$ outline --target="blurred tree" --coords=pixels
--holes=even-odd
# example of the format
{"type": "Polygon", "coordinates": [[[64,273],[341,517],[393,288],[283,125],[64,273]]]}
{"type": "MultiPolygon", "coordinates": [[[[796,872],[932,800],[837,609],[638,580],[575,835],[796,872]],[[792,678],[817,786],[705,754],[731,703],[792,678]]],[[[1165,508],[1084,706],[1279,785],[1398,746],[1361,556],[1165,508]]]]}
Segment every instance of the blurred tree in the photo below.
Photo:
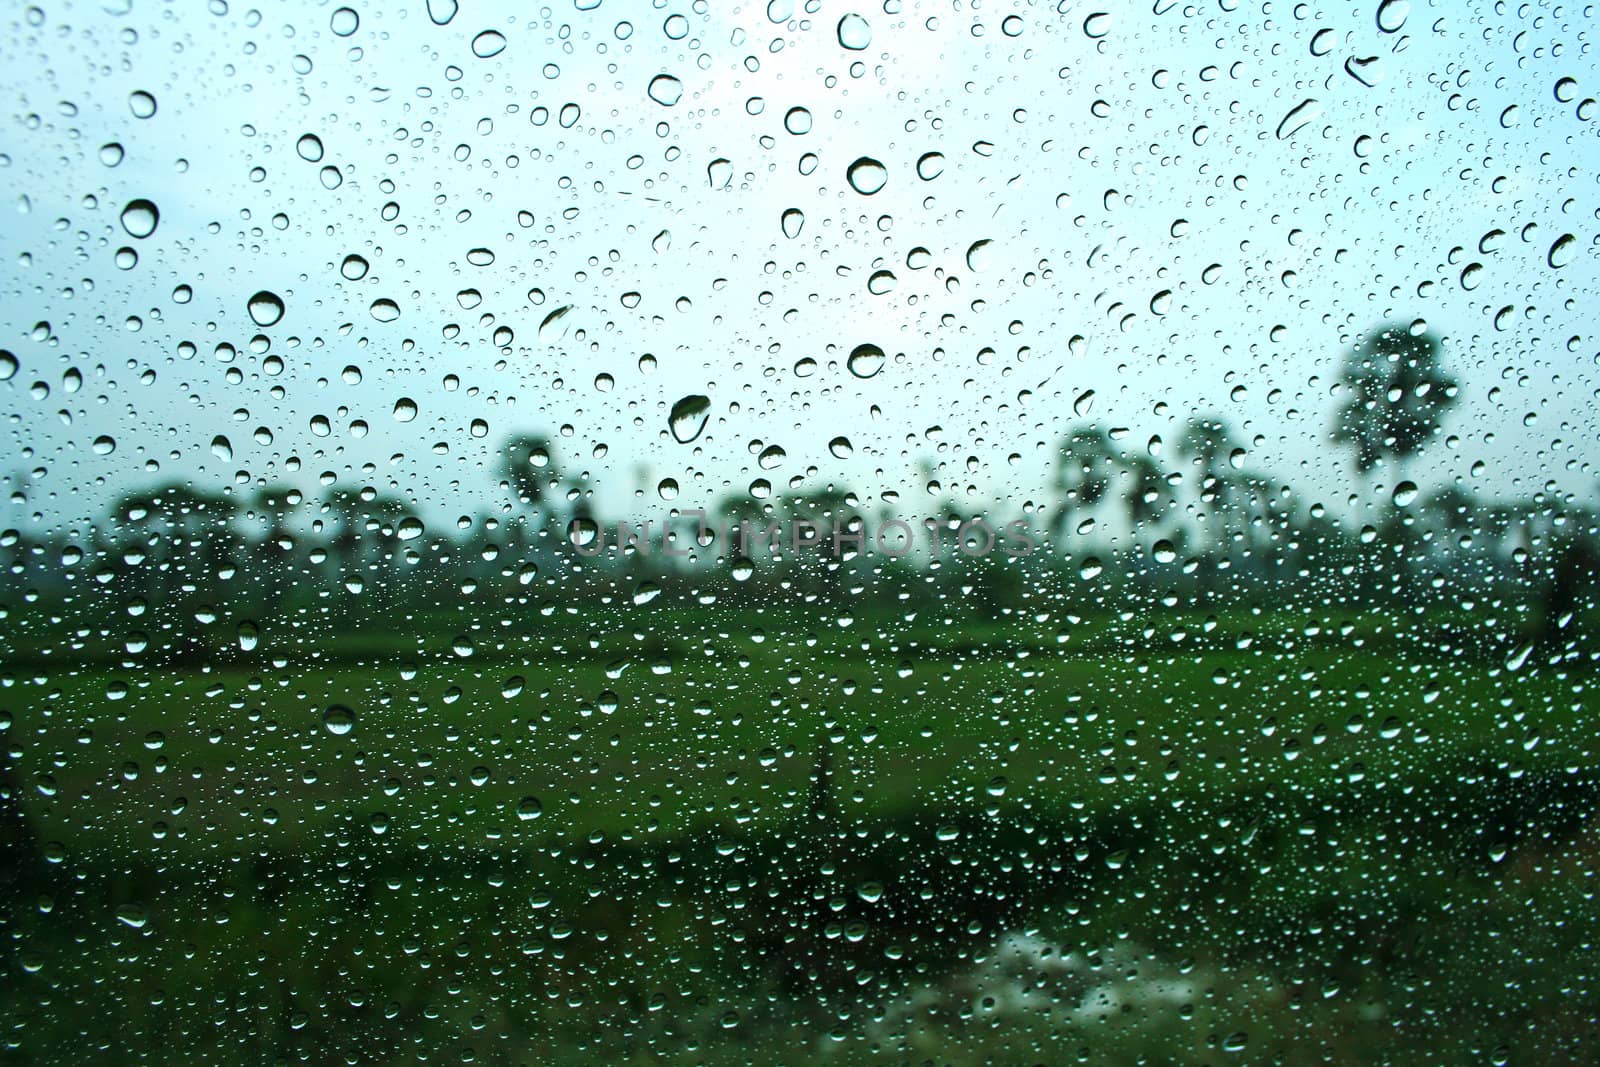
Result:
{"type": "Polygon", "coordinates": [[[1199,500],[1205,507],[1202,514],[1209,527],[1209,534],[1199,539],[1198,549],[1216,555],[1225,553],[1230,528],[1234,523],[1233,506],[1239,482],[1234,469],[1243,458],[1243,450],[1225,420],[1213,413],[1193,419],[1177,442],[1177,453],[1197,469],[1199,476],[1199,500]]]}
{"type": "Polygon", "coordinates": [[[1439,429],[1444,413],[1457,401],[1457,383],[1440,365],[1442,345],[1430,332],[1415,332],[1405,323],[1388,323],[1370,332],[1345,355],[1341,381],[1348,394],[1335,415],[1332,437],[1335,443],[1351,447],[1357,470],[1364,474],[1389,458],[1401,465],[1420,450],[1439,429]]]}
{"type": "Polygon", "coordinates": [[[500,473],[509,485],[517,502],[527,508],[538,510],[546,504],[547,490],[559,481],[552,456],[548,439],[542,435],[516,435],[506,440],[501,450],[500,473]]]}
{"type": "Polygon", "coordinates": [[[1119,456],[1103,426],[1093,425],[1074,428],[1063,437],[1059,445],[1054,487],[1058,497],[1058,507],[1052,527],[1052,535],[1059,541],[1074,514],[1092,510],[1104,499],[1109,489],[1113,465],[1119,456]]]}

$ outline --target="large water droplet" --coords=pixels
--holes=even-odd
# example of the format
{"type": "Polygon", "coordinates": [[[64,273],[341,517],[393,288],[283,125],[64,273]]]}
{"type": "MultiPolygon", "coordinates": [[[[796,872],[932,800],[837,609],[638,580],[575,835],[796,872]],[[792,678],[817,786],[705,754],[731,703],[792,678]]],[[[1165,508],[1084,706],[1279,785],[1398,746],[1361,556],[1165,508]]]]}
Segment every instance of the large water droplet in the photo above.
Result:
{"type": "Polygon", "coordinates": [[[858,51],[866,49],[871,44],[871,27],[865,18],[858,14],[850,13],[842,17],[837,26],[837,37],[840,45],[845,49],[858,51]]]}
{"type": "Polygon", "coordinates": [[[1547,262],[1552,269],[1561,269],[1571,262],[1576,253],[1578,243],[1576,237],[1570,233],[1563,235],[1554,242],[1549,250],[1547,257],[1547,262]]]}
{"type": "Polygon", "coordinates": [[[882,348],[872,343],[863,343],[852,350],[847,359],[847,367],[851,374],[862,379],[869,379],[880,373],[886,362],[886,356],[882,348]]]}
{"type": "Polygon", "coordinates": [[[966,260],[968,268],[976,273],[982,272],[988,269],[992,264],[994,257],[992,249],[992,240],[984,239],[971,244],[966,254],[966,260]]]}
{"type": "Polygon", "coordinates": [[[247,307],[251,318],[257,326],[264,328],[272,326],[279,322],[285,314],[284,301],[273,292],[262,290],[250,297],[247,307]]]}
{"type": "Polygon", "coordinates": [[[565,320],[572,309],[572,305],[564,305],[551,311],[543,320],[538,329],[538,338],[541,344],[552,344],[561,340],[565,335],[569,325],[565,320]]]}
{"type": "Polygon", "coordinates": [[[400,317],[400,309],[394,301],[387,299],[381,298],[372,302],[370,306],[370,313],[375,320],[386,323],[394,321],[400,317]]]}
{"type": "Polygon", "coordinates": [[[455,16],[459,10],[458,0],[426,0],[426,10],[431,21],[438,26],[446,26],[455,16]]]}
{"type": "Polygon", "coordinates": [[[798,208],[790,208],[783,212],[781,218],[781,228],[785,236],[791,239],[798,237],[803,227],[805,219],[803,214],[798,208]]]}
{"type": "Polygon", "coordinates": [[[347,37],[355,33],[359,26],[360,19],[356,11],[348,7],[340,7],[333,12],[330,18],[330,29],[336,36],[347,37]]]}
{"type": "Polygon", "coordinates": [[[304,160],[310,162],[319,162],[324,158],[325,149],[320,137],[312,133],[306,133],[299,138],[296,144],[297,154],[304,160]]]}
{"type": "Polygon", "coordinates": [[[353,728],[355,717],[354,712],[347,706],[340,704],[333,704],[326,709],[323,716],[323,725],[328,732],[337,736],[343,736],[349,734],[353,728]]]}
{"type": "Polygon", "coordinates": [[[418,407],[415,401],[408,397],[402,397],[396,401],[393,411],[393,416],[397,422],[407,423],[414,420],[418,412],[418,407]]]}
{"type": "Polygon", "coordinates": [[[1289,138],[1323,113],[1320,105],[1315,99],[1306,99],[1286,114],[1277,127],[1276,136],[1281,140],[1289,138]]]}
{"type": "Polygon", "coordinates": [[[159,211],[154,202],[141,198],[130,201],[124,208],[121,214],[121,223],[126,232],[132,237],[140,239],[148,238],[156,229],[159,223],[159,211]]]}
{"type": "Polygon", "coordinates": [[[887,171],[883,164],[870,157],[860,157],[848,166],[847,179],[854,190],[863,195],[873,195],[880,191],[887,183],[887,171]]]}
{"type": "Polygon", "coordinates": [[[701,394],[690,394],[674,403],[669,414],[669,428],[675,440],[681,443],[691,443],[701,435],[708,421],[711,403],[709,397],[701,394]]]}
{"type": "Polygon", "coordinates": [[[1396,33],[1403,27],[1409,15],[1411,6],[1408,0],[1381,0],[1376,15],[1376,23],[1379,30],[1385,33],[1396,33]]]}
{"type": "Polygon", "coordinates": [[[491,58],[498,55],[505,50],[507,43],[506,38],[496,30],[489,29],[479,33],[473,38],[470,46],[473,54],[479,58],[491,58]]]}
{"type": "Polygon", "coordinates": [[[673,76],[665,74],[659,74],[652,79],[647,88],[647,95],[654,101],[663,106],[674,106],[679,102],[683,94],[683,86],[680,80],[673,76]]]}

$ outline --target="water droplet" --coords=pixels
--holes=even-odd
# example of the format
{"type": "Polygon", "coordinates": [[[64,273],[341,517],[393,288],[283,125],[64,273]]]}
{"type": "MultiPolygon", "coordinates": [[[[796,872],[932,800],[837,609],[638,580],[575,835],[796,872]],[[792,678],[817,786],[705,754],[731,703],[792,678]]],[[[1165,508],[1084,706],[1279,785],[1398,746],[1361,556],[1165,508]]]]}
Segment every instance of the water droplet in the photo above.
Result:
{"type": "Polygon", "coordinates": [[[1571,262],[1577,252],[1577,240],[1575,236],[1569,233],[1563,235],[1554,242],[1550,248],[1547,257],[1547,262],[1552,269],[1561,269],[1571,262]]]}
{"type": "Polygon", "coordinates": [[[122,144],[115,142],[109,142],[101,147],[99,151],[99,157],[102,164],[108,167],[114,167],[120,164],[125,157],[125,153],[122,144]]]}
{"type": "Polygon", "coordinates": [[[458,0],[426,0],[426,10],[431,21],[438,26],[446,26],[455,16],[459,10],[458,0]]]}
{"type": "Polygon", "coordinates": [[[349,707],[341,704],[333,704],[326,709],[323,715],[323,723],[327,732],[336,736],[343,736],[349,734],[353,729],[355,714],[349,707]]]}
{"type": "Polygon", "coordinates": [[[847,358],[847,367],[851,374],[864,380],[872,378],[881,372],[886,362],[886,356],[883,348],[871,343],[864,343],[855,347],[847,358]]]}
{"type": "Polygon", "coordinates": [[[425,526],[421,519],[415,516],[406,516],[400,520],[396,527],[396,537],[402,541],[409,541],[420,537],[425,531],[425,526]]]}
{"type": "Polygon", "coordinates": [[[1092,410],[1095,397],[1095,390],[1089,388],[1077,396],[1073,402],[1073,409],[1075,416],[1086,417],[1092,410]]]}
{"type": "Polygon", "coordinates": [[[976,273],[980,273],[988,269],[992,264],[994,258],[991,250],[992,240],[984,239],[971,244],[966,254],[966,262],[969,269],[976,273]]]}
{"type": "Polygon", "coordinates": [[[1306,99],[1286,114],[1277,127],[1276,135],[1279,140],[1287,139],[1309,123],[1322,115],[1321,105],[1315,99],[1306,99]]]}
{"type": "Polygon", "coordinates": [[[19,370],[19,363],[14,354],[8,350],[0,349],[0,381],[11,380],[19,370]]]}
{"type": "Polygon", "coordinates": [[[249,315],[256,325],[263,328],[273,326],[281,320],[285,313],[284,301],[273,292],[262,290],[250,297],[247,307],[249,315]]]}
{"type": "Polygon", "coordinates": [[[330,29],[336,35],[342,37],[348,37],[355,33],[359,26],[360,19],[356,11],[348,7],[340,7],[333,12],[330,18],[330,29]]]}
{"type": "Polygon", "coordinates": [[[95,454],[102,455],[108,455],[115,451],[116,444],[114,438],[108,435],[102,435],[94,439],[92,444],[92,448],[95,454]]]}
{"type": "Polygon", "coordinates": [[[129,104],[130,110],[135,117],[141,119],[149,119],[157,113],[157,102],[155,96],[143,90],[130,93],[129,98],[129,104]]]}
{"type": "Polygon", "coordinates": [[[1393,504],[1397,507],[1405,507],[1411,504],[1417,497],[1419,490],[1415,482],[1405,480],[1397,484],[1392,495],[1393,504]]]}
{"type": "Polygon", "coordinates": [[[565,321],[573,306],[569,305],[563,305],[553,310],[544,317],[537,331],[538,339],[542,344],[552,344],[558,342],[565,336],[569,324],[565,321]]]}
{"type": "Polygon", "coordinates": [[[395,402],[393,416],[397,422],[407,423],[412,421],[417,417],[418,407],[415,401],[408,397],[402,397],[395,402]]]}
{"type": "Polygon", "coordinates": [[[804,107],[797,106],[789,109],[785,116],[784,123],[785,128],[790,134],[799,136],[807,134],[813,129],[813,119],[809,110],[804,107]]]}
{"type": "Polygon", "coordinates": [[[894,290],[897,283],[897,277],[889,270],[877,270],[869,278],[867,284],[868,292],[874,295],[884,295],[894,290]]]}
{"type": "Polygon", "coordinates": [[[1376,15],[1376,25],[1381,32],[1390,34],[1398,32],[1404,25],[1410,13],[1411,4],[1407,0],[1382,0],[1378,7],[1376,15]]]}
{"type": "Polygon", "coordinates": [[[711,403],[709,397],[701,394],[690,394],[674,403],[669,414],[669,427],[673,437],[680,443],[691,443],[701,435],[708,421],[711,403]]]}
{"type": "Polygon", "coordinates": [[[470,47],[475,56],[486,59],[496,56],[503,52],[507,45],[507,39],[496,30],[490,29],[479,33],[472,39],[470,47]]]}
{"type": "Polygon", "coordinates": [[[871,27],[865,18],[858,14],[850,13],[842,17],[837,26],[837,36],[840,46],[848,50],[859,51],[868,48],[871,42],[871,27]]]}
{"type": "Polygon", "coordinates": [[[234,453],[230,440],[224,435],[215,435],[211,444],[210,448],[213,455],[226,462],[231,461],[234,453]]]}
{"type": "Polygon", "coordinates": [[[674,106],[679,102],[683,94],[683,86],[680,80],[673,76],[666,74],[659,74],[652,79],[647,88],[647,95],[654,101],[663,106],[674,106]]]}
{"type": "Polygon", "coordinates": [[[319,162],[324,158],[325,150],[320,137],[312,133],[306,133],[301,136],[296,143],[296,150],[299,157],[308,162],[319,162]]]}
{"type": "Polygon", "coordinates": [[[353,281],[359,280],[365,277],[369,269],[369,262],[363,257],[356,254],[350,254],[345,257],[340,267],[340,273],[345,279],[353,281]]]}
{"type": "Polygon", "coordinates": [[[787,238],[793,239],[798,237],[803,228],[805,220],[804,214],[798,208],[790,208],[783,212],[780,220],[782,231],[787,238]]]}
{"type": "Polygon", "coordinates": [[[1086,36],[1092,39],[1100,39],[1105,37],[1110,31],[1112,19],[1110,14],[1106,12],[1095,12],[1087,16],[1083,24],[1083,30],[1086,36]]]}
{"type": "Polygon", "coordinates": [[[881,163],[870,157],[860,157],[848,166],[847,179],[854,190],[863,195],[874,195],[884,187],[887,181],[887,170],[881,163]]]}
{"type": "Polygon", "coordinates": [[[372,302],[370,306],[370,313],[375,320],[386,323],[396,321],[400,316],[400,309],[394,301],[381,298],[372,302]]]}
{"type": "Polygon", "coordinates": [[[935,179],[943,173],[945,166],[945,157],[941,152],[931,151],[921,155],[916,164],[916,172],[919,178],[925,181],[930,181],[935,179]]]}
{"type": "Polygon", "coordinates": [[[844,459],[849,457],[854,452],[850,441],[845,436],[837,436],[830,441],[828,447],[831,454],[837,458],[844,459]]]}
{"type": "Polygon", "coordinates": [[[517,818],[521,821],[529,821],[539,818],[543,810],[541,801],[535,797],[527,796],[519,801],[516,810],[517,818]]]}
{"type": "Polygon", "coordinates": [[[130,201],[124,208],[121,214],[121,225],[130,236],[139,239],[147,238],[153,234],[159,223],[159,210],[151,200],[141,198],[130,201]]]}
{"type": "Polygon", "coordinates": [[[709,183],[712,189],[724,189],[731,185],[734,174],[734,170],[730,160],[723,158],[716,158],[709,164],[707,170],[709,183]]]}

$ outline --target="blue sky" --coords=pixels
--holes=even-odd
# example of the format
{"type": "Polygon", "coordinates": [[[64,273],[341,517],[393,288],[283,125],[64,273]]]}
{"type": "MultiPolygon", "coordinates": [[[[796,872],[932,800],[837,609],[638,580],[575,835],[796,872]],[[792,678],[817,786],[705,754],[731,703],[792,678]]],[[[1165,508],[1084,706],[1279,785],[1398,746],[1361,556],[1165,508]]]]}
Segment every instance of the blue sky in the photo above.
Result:
{"type": "Polygon", "coordinates": [[[1260,465],[1336,507],[1363,485],[1325,440],[1343,346],[1380,321],[1421,319],[1442,336],[1463,392],[1448,432],[1408,473],[1426,483],[1457,477],[1489,496],[1528,496],[1549,482],[1591,498],[1595,489],[1597,70],[1581,8],[1539,5],[1474,12],[1459,4],[1156,3],[1109,10],[1078,4],[636,4],[462,5],[442,27],[423,4],[179,5],[117,1],[5,7],[1,165],[13,209],[0,236],[0,326],[21,368],[0,389],[14,471],[30,480],[29,504],[8,520],[78,521],[131,485],[189,477],[210,489],[320,480],[401,492],[441,518],[490,506],[497,444],[513,432],[543,431],[609,510],[669,476],[692,508],[767,478],[780,489],[842,483],[915,512],[920,461],[970,504],[1041,499],[1055,442],[1080,416],[1127,429],[1130,448],[1174,438],[1201,412],[1227,417],[1260,465]],[[667,411],[689,393],[711,397],[708,428],[689,445],[667,432],[667,411]],[[140,197],[160,206],[154,234],[130,237],[120,217],[140,197]],[[845,357],[866,342],[890,356],[874,378],[851,375],[845,357]],[[283,298],[283,320],[261,329],[246,308],[259,289],[283,298]],[[862,157],[882,163],[883,189],[866,196],[847,177],[862,157]],[[849,15],[865,21],[865,48],[844,48],[837,27],[849,15]],[[774,444],[785,454],[770,470],[756,456],[774,444]]]}

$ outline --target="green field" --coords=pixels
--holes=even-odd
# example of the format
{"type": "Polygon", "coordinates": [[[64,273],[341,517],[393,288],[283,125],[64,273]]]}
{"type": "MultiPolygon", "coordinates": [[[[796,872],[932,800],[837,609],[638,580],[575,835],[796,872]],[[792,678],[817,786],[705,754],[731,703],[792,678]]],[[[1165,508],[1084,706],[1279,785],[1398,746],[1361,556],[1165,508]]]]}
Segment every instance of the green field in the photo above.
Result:
{"type": "Polygon", "coordinates": [[[1594,789],[1593,660],[1523,647],[1522,638],[1461,619],[1307,613],[975,619],[758,615],[648,608],[565,610],[477,633],[448,613],[312,640],[305,622],[212,669],[122,667],[113,652],[58,666],[37,652],[6,679],[14,776],[33,841],[13,910],[6,1021],[16,1063],[48,1058],[92,1038],[111,1049],[177,1049],[204,1061],[410,1062],[426,1046],[487,1062],[922,1062],[1137,1062],[1491,1061],[1502,1046],[1523,1062],[1577,1062],[1594,1033],[1594,789]],[[333,732],[326,713],[338,705],[353,713],[349,732],[333,732]]]}

